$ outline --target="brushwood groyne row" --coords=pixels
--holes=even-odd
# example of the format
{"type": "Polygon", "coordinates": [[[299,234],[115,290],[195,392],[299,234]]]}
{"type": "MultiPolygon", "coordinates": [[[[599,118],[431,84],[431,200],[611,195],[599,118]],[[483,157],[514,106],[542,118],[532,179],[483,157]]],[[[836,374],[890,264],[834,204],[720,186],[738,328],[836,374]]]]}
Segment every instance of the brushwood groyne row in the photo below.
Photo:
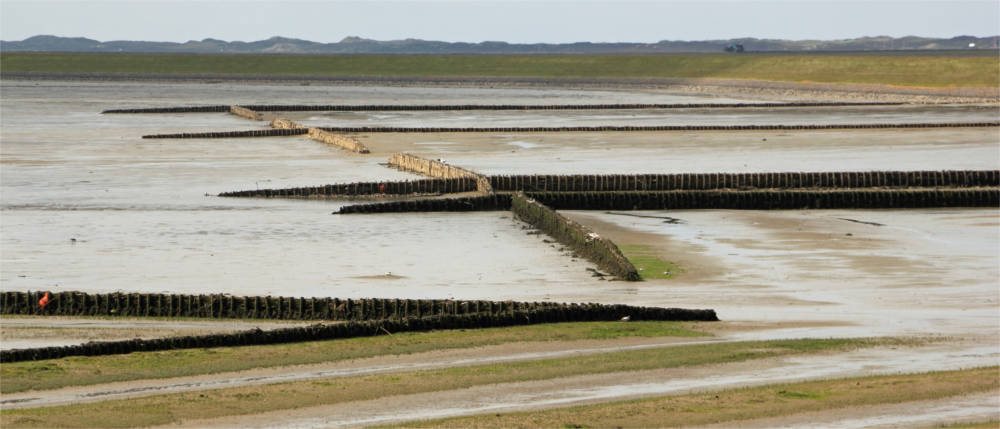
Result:
{"type": "Polygon", "coordinates": [[[250,190],[219,193],[219,197],[300,197],[304,198],[315,197],[344,196],[396,195],[461,193],[477,191],[477,179],[468,177],[460,177],[448,179],[424,179],[409,181],[367,182],[281,189],[266,189],[250,190]]]}
{"type": "Polygon", "coordinates": [[[945,171],[881,171],[859,172],[787,172],[765,173],[706,173],[672,174],[610,175],[509,175],[489,177],[492,188],[499,192],[533,191],[572,192],[597,191],[642,191],[720,189],[765,188],[857,188],[882,187],[969,187],[1000,186],[1000,170],[949,170],[945,171]]]}
{"type": "MultiPolygon", "coordinates": [[[[74,291],[49,293],[49,303],[43,308],[37,305],[44,292],[9,292],[0,293],[0,314],[9,315],[107,316],[138,317],[171,317],[231,319],[322,320],[335,321],[362,320],[484,313],[494,314],[554,307],[576,308],[577,304],[546,302],[426,300],[394,299],[353,299],[253,296],[165,294],[119,293],[96,294],[74,291]]],[[[591,307],[605,308],[609,306],[598,304],[585,304],[591,307]]]]}
{"type": "MultiPolygon", "coordinates": [[[[947,207],[1000,207],[1000,188],[933,189],[850,189],[828,190],[749,190],[745,191],[723,190],[581,192],[528,192],[526,196],[557,210],[675,210],[708,209],[765,210],[824,209],[924,208],[947,207]]],[[[503,210],[510,208],[510,194],[497,194],[485,197],[428,199],[342,206],[336,214],[411,212],[503,210]]]]}
{"type": "Polygon", "coordinates": [[[270,137],[304,135],[308,134],[309,130],[305,128],[293,128],[291,129],[264,129],[240,131],[207,132],[145,135],[141,137],[144,139],[198,139],[221,138],[270,137]]]}
{"type": "Polygon", "coordinates": [[[333,214],[387,213],[414,212],[455,212],[478,211],[497,211],[510,209],[511,199],[510,194],[490,194],[485,196],[453,198],[438,198],[363,204],[343,206],[333,214]]]}
{"type": "Polygon", "coordinates": [[[805,209],[873,209],[959,207],[1000,207],[1000,188],[966,188],[959,189],[873,190],[809,190],[701,191],[623,192],[583,192],[579,193],[559,192],[529,193],[528,196],[556,210],[649,210],[672,209],[676,210],[695,209],[780,210],[805,209]]]}
{"type": "Polygon", "coordinates": [[[68,346],[5,350],[0,351],[0,363],[34,360],[54,359],[71,356],[86,356],[124,354],[135,352],[180,349],[223,347],[274,344],[377,336],[403,332],[417,332],[446,329],[474,329],[548,323],[596,321],[614,321],[628,315],[632,320],[698,321],[718,321],[714,310],[695,310],[647,307],[635,307],[619,305],[571,304],[505,312],[488,313],[444,314],[422,317],[356,321],[333,324],[321,324],[264,331],[259,329],[230,333],[150,339],[138,339],[118,341],[96,342],[68,346]]]}
{"type": "Polygon", "coordinates": [[[614,243],[586,227],[563,216],[552,209],[526,196],[522,193],[515,193],[511,199],[511,209],[518,218],[551,236],[606,271],[624,280],[633,281],[641,280],[638,272],[631,262],[625,257],[614,243]]]}
{"type": "MultiPolygon", "coordinates": [[[[1000,121],[985,122],[906,123],[884,124],[821,124],[799,125],[673,125],[651,126],[580,126],[558,127],[317,127],[321,130],[334,133],[475,133],[492,132],[515,133],[590,132],[637,132],[660,131],[777,131],[810,130],[869,129],[947,128],[988,127],[1000,127],[1000,121]]],[[[257,137],[294,134],[268,134],[255,130],[246,131],[158,134],[142,136],[145,138],[166,138],[175,139],[198,138],[257,137]]],[[[269,130],[273,131],[299,131],[297,130],[269,130]]],[[[297,134],[306,134],[305,130],[297,134]]]]}
{"type": "MultiPolygon", "coordinates": [[[[741,173],[644,174],[622,175],[517,175],[487,176],[492,189],[497,192],[598,192],[739,189],[854,188],[891,188],[946,187],[956,188],[1000,186],[1000,170],[949,170],[942,171],[813,172],[741,173]]],[[[367,182],[294,188],[250,190],[220,193],[224,197],[286,197],[439,194],[477,191],[477,179],[461,177],[453,179],[432,179],[392,182],[367,182]]]]}
{"type": "MultiPolygon", "coordinates": [[[[547,105],[497,105],[475,104],[449,105],[242,105],[236,106],[259,112],[319,112],[323,111],[338,112],[383,111],[453,111],[486,110],[500,111],[507,110],[619,110],[664,109],[749,108],[818,107],[853,107],[876,106],[894,106],[906,104],[899,102],[795,102],[791,103],[686,103],[664,104],[569,104],[547,105]]],[[[230,106],[221,105],[217,106],[163,107],[131,109],[112,109],[103,111],[104,114],[174,113],[223,112],[230,110],[230,106]]]]}

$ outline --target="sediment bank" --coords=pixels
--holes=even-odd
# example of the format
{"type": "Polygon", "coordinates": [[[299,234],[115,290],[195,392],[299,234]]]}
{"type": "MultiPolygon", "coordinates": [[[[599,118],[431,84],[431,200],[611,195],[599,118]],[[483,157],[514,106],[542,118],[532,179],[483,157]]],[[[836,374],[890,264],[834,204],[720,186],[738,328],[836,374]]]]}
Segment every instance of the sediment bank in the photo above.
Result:
{"type": "Polygon", "coordinates": [[[240,106],[233,105],[229,107],[229,113],[237,116],[256,121],[262,120],[262,115],[256,111],[240,106]]]}
{"type": "Polygon", "coordinates": [[[640,277],[637,270],[614,243],[586,227],[561,215],[554,210],[526,196],[522,193],[517,193],[512,196],[511,203],[511,209],[518,218],[551,236],[561,243],[569,247],[602,269],[624,280],[633,281],[639,281],[640,277]]]}
{"type": "Polygon", "coordinates": [[[481,192],[492,193],[493,189],[487,177],[469,170],[459,167],[450,165],[439,160],[432,160],[409,154],[401,153],[396,153],[390,157],[388,165],[402,170],[433,177],[446,179],[455,178],[471,178],[476,180],[477,186],[477,190],[481,192]]]}
{"type": "Polygon", "coordinates": [[[316,128],[309,128],[307,134],[310,139],[318,141],[338,147],[352,152],[364,154],[370,153],[369,149],[364,145],[357,141],[351,138],[335,134],[316,128]]]}

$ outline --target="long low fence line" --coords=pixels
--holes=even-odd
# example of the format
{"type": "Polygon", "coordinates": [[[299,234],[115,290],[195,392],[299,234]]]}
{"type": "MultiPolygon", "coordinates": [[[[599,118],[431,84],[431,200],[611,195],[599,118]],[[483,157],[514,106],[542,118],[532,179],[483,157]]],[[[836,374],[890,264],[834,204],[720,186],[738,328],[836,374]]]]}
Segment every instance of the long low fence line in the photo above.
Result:
{"type": "Polygon", "coordinates": [[[270,124],[271,127],[277,129],[293,129],[308,128],[300,124],[291,120],[284,118],[275,118],[270,124]]]}
{"type": "Polygon", "coordinates": [[[354,299],[257,296],[234,296],[222,294],[202,295],[126,293],[95,294],[83,292],[49,292],[49,302],[44,308],[37,304],[44,295],[43,291],[29,292],[0,292],[0,314],[10,315],[101,316],[156,317],[177,317],[227,319],[327,320],[342,321],[434,316],[443,314],[458,315],[473,313],[487,313],[491,314],[575,305],[566,303],[468,300],[354,299]]]}
{"type": "MultiPolygon", "coordinates": [[[[527,196],[557,210],[628,210],[713,209],[782,210],[805,209],[974,207],[1000,207],[1000,188],[990,188],[928,189],[855,189],[821,190],[790,189],[786,190],[745,190],[616,191],[612,192],[527,192],[527,196]]],[[[510,208],[511,194],[502,193],[481,197],[428,199],[342,206],[336,214],[505,210],[510,208]]]]}
{"type": "Polygon", "coordinates": [[[262,115],[256,111],[240,106],[233,105],[229,107],[229,113],[237,116],[256,121],[262,120],[262,115]]]}
{"type": "MultiPolygon", "coordinates": [[[[755,108],[811,107],[853,107],[876,106],[895,106],[907,104],[902,102],[793,102],[789,103],[695,103],[649,104],[634,103],[618,104],[568,104],[546,105],[500,105],[478,104],[448,105],[257,105],[241,105],[239,106],[259,112],[316,112],[410,111],[515,110],[623,110],[656,109],[755,108]]],[[[230,106],[195,106],[191,107],[166,107],[131,109],[118,109],[106,110],[101,113],[155,113],[222,112],[227,110],[230,106]]]]}
{"type": "Polygon", "coordinates": [[[22,361],[54,359],[72,356],[87,356],[121,354],[136,352],[181,349],[261,345],[378,336],[404,332],[418,332],[448,329],[474,329],[550,323],[596,321],[614,321],[626,316],[633,320],[690,321],[718,321],[716,313],[710,309],[687,309],[586,304],[580,305],[573,304],[507,312],[493,313],[445,314],[424,317],[412,317],[397,319],[354,321],[344,323],[285,328],[265,331],[258,329],[237,332],[192,336],[85,343],[79,345],[7,350],[0,351],[0,362],[6,363],[22,361]]]}
{"type": "Polygon", "coordinates": [[[498,192],[533,191],[570,192],[601,191],[641,191],[763,188],[857,188],[884,187],[971,187],[1000,186],[1000,170],[949,170],[945,171],[880,171],[858,172],[809,172],[721,173],[599,175],[497,175],[489,177],[493,189],[498,192]]]}
{"type": "Polygon", "coordinates": [[[241,131],[208,132],[192,133],[160,134],[142,136],[143,139],[198,139],[221,138],[236,138],[259,137],[289,136],[300,135],[304,135],[308,133],[308,129],[302,128],[297,128],[293,129],[268,129],[241,131]]]}
{"type": "Polygon", "coordinates": [[[420,157],[415,155],[403,153],[396,153],[391,156],[388,162],[389,166],[397,168],[401,170],[438,178],[461,178],[463,177],[475,179],[477,183],[477,190],[481,192],[493,193],[493,189],[488,178],[485,176],[464,168],[453,166],[439,160],[433,160],[420,157]]]}
{"type": "MultiPolygon", "coordinates": [[[[620,175],[501,175],[487,176],[495,192],[590,192],[742,189],[849,188],[974,187],[1000,186],[1000,170],[949,170],[942,171],[812,172],[738,173],[642,174],[620,175]]],[[[451,179],[425,179],[408,181],[361,182],[346,184],[333,184],[311,187],[249,190],[219,193],[219,197],[316,197],[438,194],[473,192],[478,189],[476,180],[468,176],[451,179]]]]}
{"type": "Polygon", "coordinates": [[[613,242],[603,237],[586,227],[563,216],[552,209],[526,196],[522,193],[517,193],[512,196],[511,209],[518,218],[542,231],[573,250],[604,270],[624,280],[633,281],[639,281],[640,277],[637,270],[613,242]]]}
{"type": "Polygon", "coordinates": [[[697,191],[621,192],[553,192],[527,193],[528,196],[556,210],[593,210],[734,209],[761,210],[903,208],[970,207],[1000,207],[1000,188],[964,188],[960,189],[854,190],[780,190],[734,191],[705,190],[697,191]]]}
{"type": "Polygon", "coordinates": [[[167,107],[144,108],[128,109],[111,109],[102,111],[101,114],[156,114],[187,113],[227,112],[231,109],[229,105],[213,105],[211,106],[189,106],[167,107]]]}
{"type": "Polygon", "coordinates": [[[802,130],[865,129],[941,128],[986,127],[1000,127],[1000,121],[983,122],[908,123],[884,124],[852,124],[770,125],[673,125],[651,126],[578,126],[556,127],[321,127],[325,131],[351,133],[466,133],[489,132],[521,133],[572,132],[628,132],[651,131],[779,131],[802,130]]]}
{"type": "MultiPolygon", "coordinates": [[[[631,132],[654,131],[781,131],[804,130],[859,129],[945,128],[990,127],[1000,127],[1000,121],[983,122],[911,123],[893,124],[849,124],[807,125],[682,125],[660,126],[583,126],[561,127],[316,127],[321,130],[334,133],[473,133],[490,132],[523,133],[574,132],[631,132]]],[[[307,134],[306,130],[291,134],[268,134],[267,131],[299,131],[299,129],[289,130],[266,130],[190,133],[156,134],[142,136],[149,139],[162,138],[176,139],[193,138],[266,137],[270,136],[307,134]]]]}
{"type": "Polygon", "coordinates": [[[363,154],[367,154],[371,152],[366,146],[354,139],[344,136],[335,134],[316,128],[309,128],[307,136],[311,139],[335,146],[350,151],[363,154]]]}
{"type": "Polygon", "coordinates": [[[479,211],[495,211],[506,210],[510,208],[511,198],[510,194],[490,194],[485,196],[454,198],[439,198],[350,205],[340,207],[338,211],[332,214],[390,213],[413,212],[456,212],[479,211]]]}
{"type": "Polygon", "coordinates": [[[355,196],[386,195],[404,195],[437,194],[475,192],[478,188],[476,179],[467,177],[447,179],[424,179],[408,181],[362,182],[346,184],[335,184],[312,187],[249,190],[219,193],[219,197],[306,197],[355,196]]]}

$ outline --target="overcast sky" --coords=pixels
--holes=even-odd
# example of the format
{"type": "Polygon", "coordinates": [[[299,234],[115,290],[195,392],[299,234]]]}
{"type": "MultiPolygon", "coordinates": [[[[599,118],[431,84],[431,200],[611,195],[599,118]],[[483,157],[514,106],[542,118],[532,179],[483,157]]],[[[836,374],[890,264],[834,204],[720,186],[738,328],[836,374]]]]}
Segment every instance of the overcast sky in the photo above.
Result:
{"type": "Polygon", "coordinates": [[[0,0],[0,39],[17,40],[41,34],[109,40],[183,41],[210,38],[247,41],[260,40],[277,35],[329,43],[351,35],[380,40],[415,38],[430,40],[477,42],[489,40],[520,43],[541,42],[653,42],[661,40],[703,40],[747,37],[791,39],[838,39],[880,35],[899,36],[953,37],[959,35],[989,36],[1000,34],[1000,0],[913,1],[909,0],[837,1],[809,0],[787,1],[474,1],[147,1],[143,0],[109,1],[0,0]]]}

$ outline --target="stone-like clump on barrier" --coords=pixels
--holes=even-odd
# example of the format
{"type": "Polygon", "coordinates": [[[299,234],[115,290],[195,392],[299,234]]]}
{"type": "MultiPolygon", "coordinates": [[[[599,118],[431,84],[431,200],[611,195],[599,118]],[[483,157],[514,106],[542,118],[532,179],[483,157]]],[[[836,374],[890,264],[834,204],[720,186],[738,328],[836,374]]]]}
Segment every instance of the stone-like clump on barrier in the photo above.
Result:
{"type": "Polygon", "coordinates": [[[493,189],[487,177],[469,170],[459,167],[453,166],[439,160],[432,160],[409,154],[401,153],[396,153],[389,158],[389,165],[398,169],[432,177],[441,178],[463,178],[461,177],[474,178],[477,182],[477,187],[479,192],[493,193],[493,189]]]}
{"type": "Polygon", "coordinates": [[[608,272],[625,280],[634,281],[641,280],[638,271],[613,242],[600,236],[588,228],[561,215],[552,209],[526,196],[522,192],[512,195],[511,209],[520,219],[544,232],[575,251],[608,272]]]}
{"type": "Polygon", "coordinates": [[[258,329],[240,332],[152,339],[139,339],[119,341],[97,342],[69,346],[6,350],[0,351],[0,363],[34,360],[54,359],[70,356],[89,356],[178,349],[224,347],[271,344],[377,336],[403,332],[416,332],[447,329],[474,329],[548,323],[595,321],[614,321],[626,316],[633,320],[694,321],[718,321],[715,311],[708,309],[702,310],[591,304],[569,304],[550,306],[537,306],[520,310],[458,314],[445,313],[432,316],[374,320],[352,321],[345,323],[286,328],[266,331],[258,329]]]}
{"type": "Polygon", "coordinates": [[[342,206],[335,214],[386,213],[421,212],[455,212],[478,211],[493,211],[506,210],[510,209],[511,199],[510,194],[489,194],[476,197],[448,198],[437,198],[352,205],[342,206]]]}
{"type": "Polygon", "coordinates": [[[256,111],[240,106],[233,105],[229,107],[229,113],[238,116],[248,119],[256,121],[262,120],[262,115],[256,111]]]}
{"type": "Polygon", "coordinates": [[[286,118],[277,118],[271,121],[270,127],[277,129],[295,129],[308,128],[298,123],[286,118]]]}
{"type": "Polygon", "coordinates": [[[408,181],[366,182],[295,188],[250,190],[220,193],[219,197],[259,197],[316,198],[365,196],[406,195],[438,195],[443,194],[473,192],[477,190],[477,181],[472,178],[463,177],[450,179],[424,179],[408,181]]]}
{"type": "Polygon", "coordinates": [[[756,190],[744,191],[704,190],[645,192],[550,192],[528,193],[527,195],[556,210],[657,210],[720,209],[757,210],[911,208],[962,207],[1000,207],[1000,188],[932,189],[883,190],[756,190]]]}
{"type": "Polygon", "coordinates": [[[363,154],[370,153],[369,149],[364,145],[354,139],[324,131],[318,128],[308,128],[308,137],[314,140],[342,148],[343,149],[363,154]]]}

